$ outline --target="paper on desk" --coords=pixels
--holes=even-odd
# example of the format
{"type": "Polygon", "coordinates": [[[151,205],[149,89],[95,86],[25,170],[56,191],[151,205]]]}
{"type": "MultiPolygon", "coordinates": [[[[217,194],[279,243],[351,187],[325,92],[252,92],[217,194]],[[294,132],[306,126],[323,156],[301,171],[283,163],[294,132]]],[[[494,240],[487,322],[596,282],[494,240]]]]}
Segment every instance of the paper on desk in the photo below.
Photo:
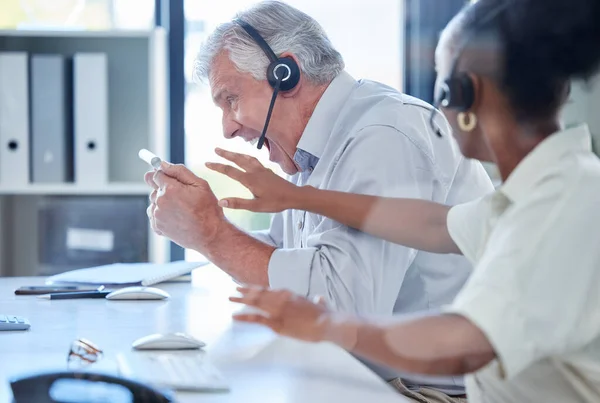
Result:
{"type": "Polygon", "coordinates": [[[48,284],[77,284],[114,286],[128,286],[137,285],[148,286],[162,282],[171,280],[190,273],[192,269],[206,265],[210,262],[206,261],[194,262],[178,261],[164,264],[140,263],[120,263],[76,270],[70,271],[49,277],[46,282],[48,284]]]}

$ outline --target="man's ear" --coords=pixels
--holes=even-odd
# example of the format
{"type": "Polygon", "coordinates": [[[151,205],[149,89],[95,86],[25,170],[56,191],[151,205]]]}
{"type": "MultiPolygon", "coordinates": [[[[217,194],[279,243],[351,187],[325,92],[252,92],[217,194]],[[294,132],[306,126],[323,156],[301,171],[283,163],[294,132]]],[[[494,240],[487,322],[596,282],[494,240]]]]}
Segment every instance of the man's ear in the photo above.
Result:
{"type": "Polygon", "coordinates": [[[293,54],[289,52],[285,52],[280,55],[281,58],[286,57],[292,58],[296,63],[298,66],[300,70],[300,75],[299,80],[296,86],[292,89],[288,91],[284,92],[280,92],[281,96],[286,97],[292,97],[296,95],[300,90],[302,87],[304,83],[304,78],[302,70],[300,68],[300,64],[298,58],[293,54]]]}

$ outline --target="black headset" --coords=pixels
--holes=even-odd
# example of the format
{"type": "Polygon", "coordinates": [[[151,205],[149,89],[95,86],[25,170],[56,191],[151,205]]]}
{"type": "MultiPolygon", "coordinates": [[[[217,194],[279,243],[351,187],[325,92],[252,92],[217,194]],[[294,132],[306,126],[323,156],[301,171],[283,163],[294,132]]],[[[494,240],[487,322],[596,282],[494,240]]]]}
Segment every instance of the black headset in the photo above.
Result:
{"type": "Polygon", "coordinates": [[[278,57],[256,29],[246,22],[236,17],[233,22],[242,27],[245,31],[257,44],[263,51],[269,60],[266,76],[270,86],[274,89],[263,130],[259,139],[257,147],[261,149],[264,144],[266,133],[277,95],[281,91],[289,91],[296,87],[300,79],[300,68],[294,59],[290,57],[278,57]]]}
{"type": "Polygon", "coordinates": [[[510,1],[506,0],[499,6],[493,9],[483,18],[478,22],[476,26],[463,40],[455,53],[452,64],[449,76],[443,82],[434,104],[430,118],[430,122],[431,126],[438,137],[442,137],[441,130],[434,123],[434,118],[437,111],[440,106],[450,109],[454,109],[464,113],[472,107],[475,100],[475,94],[473,81],[469,74],[465,72],[456,73],[457,68],[460,57],[469,42],[481,27],[485,24],[491,21],[503,12],[510,5],[510,1]]]}

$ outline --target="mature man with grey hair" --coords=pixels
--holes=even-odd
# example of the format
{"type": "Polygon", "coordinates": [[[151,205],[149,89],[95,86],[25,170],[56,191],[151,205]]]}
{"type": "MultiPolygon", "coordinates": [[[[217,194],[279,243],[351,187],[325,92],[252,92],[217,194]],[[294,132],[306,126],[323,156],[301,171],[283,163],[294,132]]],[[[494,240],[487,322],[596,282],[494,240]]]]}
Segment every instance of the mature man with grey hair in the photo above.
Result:
{"type": "MultiPolygon", "coordinates": [[[[477,198],[493,190],[491,183],[480,163],[464,160],[450,134],[437,139],[428,123],[431,106],[379,83],[355,79],[344,71],[344,62],[316,20],[290,6],[277,1],[265,1],[237,15],[238,19],[219,26],[205,43],[196,62],[195,73],[209,82],[214,101],[221,109],[224,136],[228,138],[240,137],[252,144],[261,136],[273,91],[265,76],[270,60],[242,24],[252,26],[279,58],[288,57],[299,66],[299,79],[296,85],[278,93],[265,139],[271,160],[279,164],[293,183],[326,189],[391,197],[419,198],[452,205],[477,198]]],[[[407,313],[434,309],[451,302],[469,275],[470,268],[464,257],[426,253],[390,243],[349,228],[324,217],[300,211],[291,210],[275,215],[269,232],[248,234],[228,222],[208,184],[184,167],[164,163],[159,171],[146,173],[146,181],[154,188],[148,213],[153,229],[183,246],[199,251],[239,282],[287,289],[304,296],[322,296],[332,308],[361,315],[407,313]]],[[[460,379],[427,378],[376,368],[380,375],[394,382],[407,395],[427,401],[456,401],[464,392],[460,379]]],[[[449,134],[449,127],[440,115],[436,120],[444,133],[449,134]]]]}

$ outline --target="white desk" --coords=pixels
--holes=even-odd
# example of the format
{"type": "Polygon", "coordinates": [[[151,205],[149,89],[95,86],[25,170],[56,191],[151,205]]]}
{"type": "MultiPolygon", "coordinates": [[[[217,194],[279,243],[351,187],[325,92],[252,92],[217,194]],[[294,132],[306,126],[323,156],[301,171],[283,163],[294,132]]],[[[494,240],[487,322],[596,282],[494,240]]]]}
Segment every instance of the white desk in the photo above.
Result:
{"type": "Polygon", "coordinates": [[[7,378],[32,371],[66,369],[66,358],[71,342],[80,337],[87,338],[104,350],[104,358],[97,365],[116,370],[115,356],[119,352],[130,351],[131,342],[144,335],[159,332],[184,331],[206,342],[209,357],[231,384],[231,392],[218,394],[177,393],[177,400],[183,402],[242,402],[246,403],[327,402],[402,402],[406,401],[382,380],[342,349],[329,344],[311,344],[278,337],[269,330],[258,326],[232,322],[230,315],[241,307],[227,301],[227,297],[234,294],[235,288],[230,279],[211,265],[194,271],[192,283],[162,284],[158,286],[171,293],[172,299],[165,301],[110,301],[102,299],[60,300],[51,301],[38,299],[34,296],[15,296],[13,290],[23,285],[44,284],[44,278],[0,278],[0,313],[26,316],[31,321],[31,330],[24,332],[0,332],[0,403],[11,402],[12,396],[7,378]]]}

